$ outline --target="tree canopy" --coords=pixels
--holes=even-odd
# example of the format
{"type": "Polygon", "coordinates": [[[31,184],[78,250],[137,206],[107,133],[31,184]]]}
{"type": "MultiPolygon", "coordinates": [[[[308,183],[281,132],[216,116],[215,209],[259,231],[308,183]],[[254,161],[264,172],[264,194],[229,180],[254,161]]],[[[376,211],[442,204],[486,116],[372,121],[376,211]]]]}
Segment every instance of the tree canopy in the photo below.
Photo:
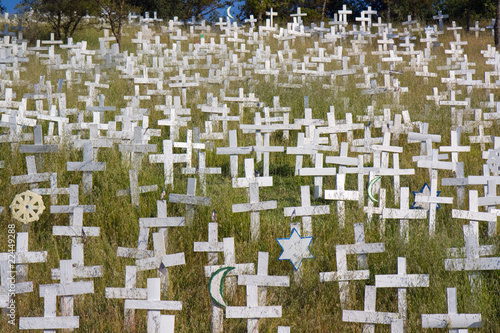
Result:
{"type": "MultiPolygon", "coordinates": [[[[242,20],[252,15],[261,23],[267,18],[266,13],[272,8],[279,16],[273,19],[277,22],[290,21],[290,14],[295,13],[298,7],[308,16],[303,19],[306,23],[312,22],[329,21],[345,5],[353,12],[348,19],[352,20],[369,6],[387,22],[399,22],[406,21],[409,15],[416,19],[429,23],[433,22],[432,18],[439,10],[448,15],[450,20],[455,20],[458,24],[470,27],[474,21],[483,19],[488,20],[495,17],[499,0],[246,0],[238,2],[226,0],[73,0],[22,0],[19,9],[27,11],[32,10],[38,20],[49,24],[53,29],[57,38],[64,39],[71,37],[86,15],[94,15],[103,17],[120,44],[122,23],[130,11],[136,11],[140,14],[156,12],[158,17],[169,20],[176,16],[181,20],[187,20],[193,17],[197,19],[216,19],[219,15],[225,16],[224,9],[232,5],[234,6],[233,12],[239,12],[238,18],[242,20]]],[[[0,11],[2,6],[0,1],[0,11]]]]}
{"type": "Polygon", "coordinates": [[[91,15],[98,14],[92,0],[23,0],[19,6],[22,11],[28,11],[32,10],[37,20],[47,23],[54,29],[56,39],[66,39],[72,36],[74,32],[87,14],[91,15]]]}

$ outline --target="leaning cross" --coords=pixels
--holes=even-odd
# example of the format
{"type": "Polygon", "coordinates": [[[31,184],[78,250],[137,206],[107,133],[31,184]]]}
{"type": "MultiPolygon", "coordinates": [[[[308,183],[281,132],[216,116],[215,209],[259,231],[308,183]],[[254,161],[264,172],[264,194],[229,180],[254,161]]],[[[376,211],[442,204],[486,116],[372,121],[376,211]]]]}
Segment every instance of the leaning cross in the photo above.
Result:
{"type": "Polygon", "coordinates": [[[129,172],[129,179],[130,187],[129,189],[119,190],[116,192],[116,196],[120,196],[131,195],[131,202],[135,207],[139,207],[139,194],[142,194],[156,191],[158,187],[156,184],[143,186],[138,186],[138,173],[137,169],[130,169],[129,172]]]}
{"type": "Polygon", "coordinates": [[[196,193],[196,178],[188,178],[187,191],[186,195],[180,194],[169,193],[169,202],[179,203],[186,204],[186,222],[188,226],[192,223],[194,216],[194,206],[202,205],[205,206],[211,206],[211,199],[207,197],[196,196],[195,191],[196,193]]]}

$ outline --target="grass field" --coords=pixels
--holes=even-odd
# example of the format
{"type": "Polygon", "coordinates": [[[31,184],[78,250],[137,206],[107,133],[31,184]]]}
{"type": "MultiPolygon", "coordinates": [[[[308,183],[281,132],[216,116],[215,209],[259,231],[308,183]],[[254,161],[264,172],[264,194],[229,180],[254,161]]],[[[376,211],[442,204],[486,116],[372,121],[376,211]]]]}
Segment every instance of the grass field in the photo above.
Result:
{"type": "MultiPolygon", "coordinates": [[[[462,226],[469,221],[451,218],[451,209],[458,209],[455,187],[437,186],[441,197],[455,197],[453,205],[441,205],[436,217],[436,235],[429,237],[428,220],[410,220],[408,244],[401,239],[398,220],[387,220],[385,234],[381,235],[377,217],[370,225],[358,202],[347,202],[345,228],[339,228],[336,202],[312,198],[313,177],[294,176],[295,156],[279,153],[270,154],[270,172],[274,186],[260,189],[260,201],[277,200],[278,209],[261,212],[260,238],[258,242],[250,242],[250,213],[232,213],[231,204],[248,202],[246,189],[232,188],[228,156],[216,155],[214,150],[206,149],[207,166],[222,167],[222,175],[207,176],[207,195],[212,201],[211,207],[195,208],[193,225],[169,229],[167,253],[184,253],[186,264],[168,269],[171,285],[161,299],[183,301],[182,311],[175,312],[176,332],[209,332],[211,328],[210,301],[204,267],[207,263],[206,253],[193,253],[193,242],[207,241],[212,209],[216,210],[220,241],[225,237],[234,237],[237,263],[257,263],[258,251],[269,252],[269,275],[290,276],[290,287],[268,287],[266,305],[282,305],[282,318],[260,320],[260,332],[276,332],[278,326],[291,326],[291,332],[360,332],[362,324],[342,322],[338,282],[320,283],[319,272],[337,271],[335,253],[336,245],[354,243],[353,223],[364,223],[366,243],[384,242],[386,252],[368,255],[370,279],[350,282],[350,298],[346,309],[363,310],[365,285],[374,285],[376,274],[397,274],[397,257],[406,257],[408,274],[429,274],[429,287],[407,289],[407,332],[425,331],[421,326],[421,314],[447,313],[446,288],[457,287],[458,313],[481,313],[483,332],[500,332],[500,276],[498,271],[481,271],[481,285],[472,294],[467,272],[446,272],[444,265],[448,248],[464,246],[462,226]],[[290,218],[283,216],[283,207],[300,206],[300,188],[303,184],[311,186],[311,205],[330,205],[330,215],[313,216],[313,239],[310,249],[315,258],[302,261],[300,284],[295,279],[290,261],[278,261],[281,251],[276,239],[290,236],[290,218]]],[[[156,216],[156,200],[160,199],[164,184],[163,165],[149,163],[145,155],[139,173],[139,185],[158,184],[158,191],[141,195],[138,209],[132,205],[129,197],[115,197],[116,190],[128,188],[129,162],[124,162],[117,146],[99,149],[97,160],[106,163],[106,171],[94,172],[92,194],[83,195],[82,172],[66,172],[66,161],[82,161],[82,151],[75,149],[70,141],[61,145],[58,153],[46,154],[37,163],[37,172],[57,172],[58,187],[80,184],[79,204],[96,205],[96,213],[84,213],[84,225],[100,227],[100,237],[89,237],[85,245],[85,265],[102,265],[103,277],[94,278],[94,294],[75,297],[74,314],[80,318],[78,332],[145,332],[147,327],[146,311],[136,311],[134,327],[124,327],[124,300],[105,299],[105,287],[124,287],[125,265],[134,265],[134,260],[116,256],[117,247],[137,247],[139,218],[156,216]]],[[[363,82],[362,69],[345,81],[336,77],[339,90],[323,89],[322,85],[330,82],[330,77],[294,76],[304,84],[301,89],[280,88],[262,75],[254,74],[248,79],[228,83],[225,96],[237,96],[239,88],[244,88],[245,94],[254,93],[264,105],[272,105],[274,96],[279,96],[281,105],[291,107],[290,120],[304,118],[304,96],[308,96],[314,118],[325,119],[330,106],[334,106],[337,120],[345,119],[345,113],[352,113],[353,119],[366,114],[368,105],[374,106],[375,115],[382,115],[384,108],[390,108],[392,116],[408,109],[412,121],[429,122],[429,133],[440,134],[443,139],[432,147],[450,146],[450,131],[453,127],[450,106],[437,106],[426,98],[436,86],[441,93],[448,90],[440,78],[449,76],[449,71],[436,69],[446,65],[453,33],[447,32],[439,37],[440,46],[432,50],[433,59],[428,64],[428,71],[438,73],[426,82],[408,67],[409,56],[403,56],[404,62],[395,65],[400,86],[409,88],[407,93],[401,92],[399,104],[394,104],[393,92],[374,95],[363,94],[354,84],[363,82]]],[[[48,251],[47,262],[29,264],[28,281],[33,281],[33,292],[16,295],[16,326],[10,325],[6,315],[0,317],[0,332],[17,332],[19,317],[42,317],[44,312],[43,299],[39,294],[39,286],[58,282],[51,279],[51,269],[59,267],[59,260],[71,259],[71,244],[68,237],[52,236],[52,226],[68,225],[68,214],[50,214],[50,199],[44,195],[46,209],[39,220],[24,227],[12,218],[8,208],[15,195],[28,189],[28,185],[11,185],[11,176],[27,174],[25,154],[19,153],[17,145],[4,142],[0,144],[0,159],[6,164],[0,171],[0,205],[7,209],[1,217],[0,233],[7,235],[8,224],[16,223],[16,232],[29,231],[29,251],[48,251]]],[[[109,89],[98,90],[107,97],[104,104],[117,107],[115,112],[106,112],[102,122],[112,121],[128,103],[123,98],[134,94],[134,80],[121,78],[117,68],[101,69],[101,82],[109,84],[109,89]]],[[[64,70],[51,70],[31,54],[29,63],[22,63],[21,81],[10,84],[19,102],[25,93],[31,93],[41,74],[55,87],[58,80],[66,77],[64,70]]],[[[415,176],[401,176],[401,186],[416,191],[430,181],[428,169],[418,168],[411,156],[420,155],[420,143],[407,143],[407,134],[402,134],[396,144],[404,148],[400,158],[400,169],[415,168],[415,176]]],[[[487,31],[479,37],[461,32],[465,53],[475,69],[474,79],[484,79],[484,72],[494,70],[481,53],[494,39],[487,31]]],[[[207,103],[207,93],[219,94],[224,85],[204,84],[187,90],[187,107],[191,109],[192,120],[187,128],[200,127],[203,133],[206,118],[197,105],[207,103]]],[[[470,133],[462,133],[461,145],[470,145],[470,153],[459,153],[459,160],[464,163],[465,176],[482,175],[484,162],[479,144],[469,144],[469,135],[478,135],[477,127],[470,133]]],[[[77,99],[89,93],[84,81],[93,81],[95,68],[76,76],[82,79],[68,88],[66,80],[62,90],[66,95],[67,107],[85,111],[85,105],[77,99]]],[[[398,293],[396,288],[378,288],[376,311],[398,312],[398,293]]],[[[456,99],[470,98],[470,109],[481,109],[480,103],[488,101],[491,92],[498,101],[498,90],[474,89],[468,95],[466,87],[455,87],[463,92],[456,99]]],[[[165,116],[154,107],[166,103],[163,96],[153,96],[150,100],[140,101],[140,107],[149,109],[149,128],[160,128],[156,122],[165,116]]],[[[292,57],[300,62],[319,37],[296,38],[290,45],[297,51],[292,57]]],[[[100,32],[90,28],[76,33],[74,41],[88,40],[88,50],[98,49],[100,32]]],[[[378,48],[376,38],[363,48],[369,72],[376,72],[380,57],[370,54],[378,48]]],[[[183,165],[175,164],[175,188],[166,187],[167,197],[169,193],[186,193],[187,176],[180,173],[183,165]]],[[[487,223],[480,222],[479,245],[497,245],[493,258],[499,256],[499,236],[487,237],[487,223]]],[[[270,145],[296,147],[298,131],[291,131],[289,140],[284,140],[282,133],[272,133],[270,145]]],[[[243,319],[224,319],[224,332],[246,332],[247,322],[243,319]]],[[[127,27],[123,49],[136,55],[140,52],[132,42],[138,27],[127,27]]],[[[255,135],[242,133],[237,123],[231,122],[228,128],[238,130],[238,146],[255,145],[255,135]]],[[[243,307],[247,300],[244,286],[238,286],[234,296],[227,295],[228,304],[243,307]]],[[[387,190],[387,207],[395,207],[392,177],[383,176],[380,185],[387,190]]],[[[156,269],[138,273],[137,286],[145,289],[147,278],[157,277],[156,269]]],[[[275,55],[284,45],[267,36],[262,42],[275,55]]],[[[184,205],[168,203],[168,216],[184,216],[184,205]]],[[[163,126],[161,137],[152,137],[150,142],[158,145],[157,153],[161,152],[163,139],[169,139],[169,130],[163,126]]],[[[178,74],[178,66],[170,66],[166,57],[164,79],[178,74]]],[[[346,189],[357,190],[357,174],[346,176],[346,189]]],[[[257,108],[245,108],[244,123],[252,123],[257,108]]],[[[480,197],[485,196],[483,185],[468,185],[466,190],[465,209],[469,190],[478,190],[480,197]]],[[[492,136],[500,135],[497,121],[493,121],[485,133],[492,136]]],[[[181,43],[183,53],[188,54],[189,44],[199,42],[199,35],[181,43]]],[[[167,49],[172,49],[172,39],[155,27],[167,49]]],[[[292,66],[280,66],[290,72],[281,71],[277,82],[287,82],[292,66]]],[[[323,189],[335,189],[335,177],[324,177],[323,189]]],[[[208,69],[185,70],[186,75],[208,76],[208,69]]],[[[212,62],[222,67],[227,54],[215,53],[212,62]]],[[[341,62],[334,61],[325,65],[325,71],[341,69],[341,62]]],[[[348,270],[356,270],[356,256],[348,255],[348,270]]],[[[152,56],[144,55],[138,65],[152,66],[152,56]]],[[[243,177],[244,159],[255,156],[239,157],[239,176],[243,177]]],[[[8,250],[7,236],[0,239],[0,252],[8,250]]],[[[439,170],[439,179],[454,177],[451,171],[439,170]]],[[[349,38],[341,42],[346,55],[351,46],[349,38]]],[[[377,325],[376,332],[388,332],[391,325],[377,325]]],[[[68,61],[67,51],[56,48],[63,61],[68,61]]],[[[230,102],[231,115],[238,115],[238,105],[230,102]]],[[[382,137],[381,128],[372,128],[372,137],[382,137]]],[[[239,58],[239,63],[250,63],[251,53],[239,58]]],[[[215,142],[215,147],[228,146],[228,138],[215,142]]],[[[35,100],[28,99],[27,110],[35,110],[35,100]]],[[[46,135],[49,125],[47,121],[38,121],[46,135]]],[[[213,32],[204,36],[220,41],[219,33],[213,32]]],[[[304,157],[304,167],[314,166],[309,157],[304,157]]],[[[421,51],[425,46],[416,39],[414,48],[421,51]]],[[[92,113],[83,112],[85,121],[92,122],[92,113]]],[[[60,204],[68,204],[68,197],[64,195],[58,198],[60,204]]],[[[363,138],[363,131],[354,131],[354,139],[363,138]]],[[[186,128],[180,128],[180,140],[185,140],[186,128]]],[[[465,113],[464,121],[471,121],[475,114],[465,113]]],[[[358,57],[352,56],[349,65],[358,64],[358,57]]],[[[346,134],[339,134],[339,142],[347,141],[346,134]]],[[[383,84],[383,74],[376,77],[379,86],[383,84]]],[[[77,115],[68,115],[70,122],[77,122],[77,115]]],[[[180,95],[179,89],[172,89],[172,95],[180,95]]],[[[256,169],[262,172],[262,163],[256,163],[256,169]]],[[[105,63],[94,56],[93,63],[105,63]]],[[[255,50],[257,45],[247,45],[247,49],[255,50]]],[[[146,87],[141,85],[140,92],[145,95],[146,87]]],[[[150,236],[148,249],[154,248],[150,236]]],[[[228,42],[228,54],[234,46],[228,42]]],[[[31,133],[34,129],[27,127],[24,132],[31,133]]],[[[410,191],[410,205],[415,199],[410,191]]],[[[199,163],[196,154],[192,165],[199,163]]],[[[368,204],[365,190],[364,207],[368,204]]],[[[381,69],[390,69],[385,62],[381,69]]],[[[49,187],[47,181],[39,187],[49,187]]],[[[2,78],[11,74],[2,72],[2,78]]],[[[44,110],[49,109],[45,99],[44,110]]],[[[337,156],[337,152],[324,154],[337,156]]],[[[483,107],[482,112],[492,111],[483,107]]]]}

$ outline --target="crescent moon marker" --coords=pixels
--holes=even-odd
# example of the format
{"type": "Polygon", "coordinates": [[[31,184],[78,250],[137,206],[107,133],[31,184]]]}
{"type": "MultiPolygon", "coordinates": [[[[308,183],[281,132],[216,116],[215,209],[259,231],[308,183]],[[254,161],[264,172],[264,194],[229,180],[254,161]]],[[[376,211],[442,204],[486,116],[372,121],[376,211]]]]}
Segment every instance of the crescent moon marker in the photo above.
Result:
{"type": "Polygon", "coordinates": [[[371,201],[375,203],[379,202],[378,201],[373,195],[372,190],[373,190],[373,186],[377,181],[381,179],[381,177],[380,176],[373,179],[369,182],[368,191],[367,189],[368,196],[371,201]]]}
{"type": "Polygon", "coordinates": [[[223,293],[224,289],[224,280],[227,275],[230,271],[235,269],[235,267],[223,267],[214,272],[211,276],[209,282],[209,293],[212,300],[218,305],[222,307],[226,307],[227,303],[224,299],[223,293]]]}
{"type": "Polygon", "coordinates": [[[232,6],[229,6],[227,9],[227,16],[232,19],[233,19],[235,18],[231,15],[230,10],[232,6]]]}

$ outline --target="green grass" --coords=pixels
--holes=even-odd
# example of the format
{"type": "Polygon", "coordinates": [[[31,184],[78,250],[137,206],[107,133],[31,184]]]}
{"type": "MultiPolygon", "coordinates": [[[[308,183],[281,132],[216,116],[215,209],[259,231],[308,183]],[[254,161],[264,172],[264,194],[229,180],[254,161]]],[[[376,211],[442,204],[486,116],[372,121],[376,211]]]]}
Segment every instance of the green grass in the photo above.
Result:
{"type": "MultiPolygon", "coordinates": [[[[291,276],[290,288],[267,288],[267,305],[282,305],[283,318],[260,320],[261,332],[275,332],[278,325],[291,326],[291,332],[359,332],[362,325],[342,322],[338,282],[319,283],[319,272],[336,271],[335,245],[354,243],[353,223],[365,223],[366,243],[383,242],[386,249],[384,253],[368,255],[370,280],[351,282],[348,309],[363,310],[365,285],[374,285],[376,274],[397,274],[397,257],[406,257],[408,274],[430,274],[429,288],[409,288],[407,292],[408,308],[408,332],[421,332],[421,313],[446,313],[446,287],[457,287],[458,313],[482,313],[483,332],[500,331],[499,271],[481,272],[482,284],[477,294],[471,294],[467,273],[444,271],[447,248],[464,246],[462,227],[467,221],[451,218],[451,210],[459,208],[455,199],[454,205],[443,205],[437,214],[436,236],[429,238],[427,220],[410,221],[409,244],[400,239],[398,221],[386,220],[386,234],[381,237],[377,218],[368,226],[361,207],[356,203],[347,202],[345,228],[339,229],[336,204],[322,199],[312,200],[312,205],[330,204],[331,215],[313,217],[313,240],[310,248],[315,258],[302,263],[302,279],[299,285],[294,279],[292,265],[287,261],[276,261],[282,251],[275,238],[289,237],[289,218],[283,216],[283,208],[300,205],[300,185],[313,185],[313,177],[294,177],[295,156],[283,154],[271,154],[270,172],[273,177],[273,187],[260,189],[260,201],[278,200],[277,210],[261,212],[260,241],[255,243],[250,242],[250,213],[231,213],[231,204],[247,202],[246,189],[232,189],[229,168],[229,157],[207,150],[207,166],[222,167],[222,176],[207,176],[207,194],[212,200],[212,207],[196,208],[193,225],[169,229],[167,253],[184,252],[187,264],[169,269],[171,285],[161,299],[183,301],[183,310],[176,314],[176,332],[208,332],[210,328],[210,300],[203,268],[207,263],[206,253],[193,253],[193,241],[207,241],[207,227],[213,208],[217,211],[220,241],[225,237],[235,237],[237,263],[256,263],[259,250],[269,252],[269,274],[291,276]]],[[[139,209],[133,207],[128,197],[115,197],[115,191],[128,187],[128,163],[123,163],[118,147],[99,149],[98,161],[106,161],[106,171],[94,173],[92,194],[83,195],[81,172],[66,172],[66,161],[82,161],[82,152],[63,145],[58,153],[43,155],[43,165],[37,164],[38,172],[58,172],[58,187],[80,184],[80,204],[96,205],[96,213],[84,215],[84,226],[100,226],[100,237],[90,238],[85,246],[85,265],[102,265],[104,276],[94,279],[94,294],[75,297],[75,315],[80,316],[80,328],[74,332],[119,332],[125,330],[123,318],[124,301],[104,298],[105,287],[124,287],[125,265],[134,265],[134,260],[115,256],[117,247],[137,247],[139,217],[156,216],[156,200],[160,198],[163,181],[163,166],[143,160],[139,175],[140,184],[159,184],[157,192],[141,195],[139,209]]],[[[393,105],[392,94],[371,96],[362,94],[354,85],[364,77],[349,76],[344,91],[334,92],[320,88],[329,78],[307,78],[302,90],[278,88],[260,76],[253,77],[258,83],[250,81],[231,82],[225,96],[236,96],[240,87],[255,94],[265,105],[272,105],[272,97],[279,94],[281,105],[292,107],[290,119],[303,118],[304,95],[308,95],[314,118],[325,119],[331,105],[335,106],[336,120],[345,119],[345,112],[352,112],[354,122],[357,116],[365,114],[368,105],[373,104],[379,116],[387,106],[394,113],[407,109],[413,121],[429,122],[429,132],[443,135],[441,145],[450,145],[450,107],[436,106],[425,98],[435,85],[441,92],[447,90],[440,77],[430,78],[428,84],[408,70],[398,77],[403,87],[408,87],[410,93],[401,93],[399,105],[393,105]],[[346,108],[344,98],[350,99],[346,108]]],[[[52,235],[52,225],[68,225],[68,214],[50,214],[50,200],[45,196],[46,211],[39,220],[29,225],[30,251],[48,251],[47,263],[29,264],[28,281],[33,281],[34,292],[16,296],[16,317],[43,316],[43,298],[39,297],[39,285],[53,283],[49,269],[59,267],[59,260],[70,259],[70,239],[52,235]]],[[[8,207],[15,195],[26,190],[28,186],[10,184],[10,176],[27,174],[25,156],[12,149],[10,144],[1,143],[0,160],[5,160],[5,168],[0,169],[0,205],[8,210],[1,218],[0,228],[6,232],[8,223],[16,223],[17,232],[22,230],[21,224],[12,220],[8,207]]],[[[110,88],[98,91],[106,96],[105,105],[116,106],[117,112],[107,112],[104,121],[111,121],[127,103],[122,96],[134,94],[134,82],[120,78],[116,70],[105,70],[110,88]]],[[[54,85],[66,74],[62,71],[49,71],[32,56],[21,74],[22,83],[12,85],[19,101],[24,93],[32,92],[41,74],[54,85]]],[[[491,70],[480,53],[494,39],[485,32],[479,40],[472,34],[462,35],[469,61],[477,63],[475,77],[482,78],[484,70],[491,70]]],[[[187,91],[187,107],[192,108],[192,126],[200,126],[203,133],[205,117],[196,106],[206,102],[206,92],[218,96],[223,85],[207,85],[187,91]]],[[[470,153],[459,155],[464,163],[466,176],[483,174],[480,146],[472,143],[470,153]]],[[[81,84],[62,88],[67,96],[67,107],[84,110],[85,104],[78,101],[78,96],[88,94],[84,81],[93,80],[92,75],[81,75],[81,84]]],[[[397,291],[393,289],[377,289],[377,311],[397,312],[397,291]]],[[[398,144],[405,148],[400,160],[400,168],[417,168],[411,157],[420,153],[420,144],[407,144],[405,135],[401,135],[398,144]]],[[[401,185],[416,191],[430,180],[428,170],[417,169],[414,177],[401,176],[401,185]]],[[[140,105],[150,109],[150,127],[157,128],[157,121],[165,116],[153,106],[165,102],[163,97],[156,96],[140,105]]],[[[429,72],[446,63],[444,52],[453,38],[449,32],[439,38],[445,45],[436,50],[436,59],[429,64],[429,72]]],[[[88,49],[98,48],[100,32],[90,28],[77,32],[75,40],[88,40],[88,49]]],[[[175,165],[175,188],[166,187],[167,193],[184,193],[188,177],[181,174],[181,166],[175,165]]],[[[226,332],[246,332],[246,319],[224,319],[226,332]]],[[[312,39],[299,39],[293,43],[298,53],[293,57],[301,61],[313,44],[312,39]]],[[[279,134],[272,134],[271,145],[296,146],[297,133],[292,131],[288,142],[279,134]]],[[[370,54],[376,47],[376,40],[366,48],[366,64],[375,72],[380,58],[370,54]]],[[[134,331],[145,332],[147,323],[146,311],[136,311],[134,331]]],[[[239,286],[234,297],[228,297],[230,305],[246,305],[245,287],[239,286]]],[[[381,185],[387,189],[387,207],[394,207],[392,179],[384,177],[381,185]]],[[[473,108],[479,108],[479,102],[488,100],[488,94],[481,90],[474,90],[470,96],[473,108]]],[[[256,136],[238,131],[238,146],[254,145],[256,136]]],[[[499,237],[487,238],[485,224],[480,224],[480,244],[499,244],[499,237]]],[[[138,29],[130,27],[124,40],[124,49],[136,53],[135,46],[130,40],[138,29]]],[[[181,205],[168,203],[168,216],[182,216],[186,209],[181,205]]],[[[146,278],[156,277],[156,271],[138,273],[137,287],[146,287],[146,278]]],[[[162,140],[168,138],[169,130],[162,128],[162,138],[152,138],[151,143],[158,144],[158,153],[162,150],[162,140]]],[[[346,189],[357,189],[357,175],[347,175],[346,189]]],[[[3,332],[18,331],[7,323],[7,316],[1,316],[0,323],[3,332]]],[[[438,186],[442,196],[456,196],[455,188],[438,186]]],[[[272,38],[266,41],[273,53],[284,47],[272,38]]],[[[336,180],[324,178],[324,189],[334,189],[336,180]]],[[[252,123],[254,109],[245,110],[245,123],[252,123]]],[[[499,135],[498,123],[493,122],[492,128],[486,130],[489,135],[499,135]]],[[[476,130],[472,133],[462,133],[461,145],[469,145],[467,135],[478,135],[476,130]]],[[[348,255],[348,269],[356,269],[356,257],[348,255]]],[[[334,62],[325,66],[325,70],[340,69],[342,64],[334,62]]],[[[7,237],[0,237],[0,251],[7,250],[7,237]]],[[[389,332],[389,326],[378,325],[375,331],[389,332]]],[[[439,171],[439,178],[452,177],[451,172],[439,171]]],[[[239,157],[239,171],[243,175],[244,157],[239,157]]],[[[237,103],[229,104],[233,115],[238,113],[237,103]]],[[[67,196],[58,196],[59,204],[68,204],[67,196]]],[[[482,186],[467,186],[479,191],[479,197],[484,195],[482,186]]],[[[375,128],[371,137],[380,137],[383,132],[375,128]]],[[[153,58],[144,56],[143,63],[150,66],[153,58]]],[[[461,86],[462,93],[457,99],[466,98],[466,88],[461,86]]],[[[304,166],[313,166],[309,158],[304,157],[304,166]]],[[[205,76],[209,71],[187,71],[205,76]]],[[[278,82],[287,82],[287,75],[278,77],[278,82]]],[[[354,138],[362,138],[362,131],[355,131],[354,138]]],[[[34,101],[29,101],[28,110],[34,110],[34,101]]],[[[175,68],[164,76],[179,74],[175,68]]],[[[376,82],[381,86],[384,77],[379,75],[376,82]]],[[[346,141],[346,134],[340,134],[339,142],[346,141]]],[[[231,122],[228,129],[237,129],[237,124],[231,122]]],[[[219,40],[216,32],[206,36],[219,40]]],[[[228,146],[226,139],[215,146],[228,146]]],[[[162,42],[171,42],[167,36],[162,35],[162,42]]],[[[341,77],[334,82],[344,87],[341,77]]],[[[85,114],[85,121],[91,121],[91,114],[85,114]]],[[[183,41],[183,51],[188,51],[187,43],[183,41]]],[[[179,89],[173,89],[173,95],[180,95],[179,89]]],[[[45,134],[49,124],[42,122],[45,134]]],[[[256,169],[261,170],[263,165],[257,162],[256,169]]],[[[353,56],[349,64],[358,63],[353,56]]],[[[68,59],[65,50],[60,55],[68,59]]],[[[492,91],[498,101],[498,91],[492,91]]],[[[473,120],[468,114],[463,120],[473,120]]],[[[181,140],[186,137],[182,129],[181,140]]]]}

